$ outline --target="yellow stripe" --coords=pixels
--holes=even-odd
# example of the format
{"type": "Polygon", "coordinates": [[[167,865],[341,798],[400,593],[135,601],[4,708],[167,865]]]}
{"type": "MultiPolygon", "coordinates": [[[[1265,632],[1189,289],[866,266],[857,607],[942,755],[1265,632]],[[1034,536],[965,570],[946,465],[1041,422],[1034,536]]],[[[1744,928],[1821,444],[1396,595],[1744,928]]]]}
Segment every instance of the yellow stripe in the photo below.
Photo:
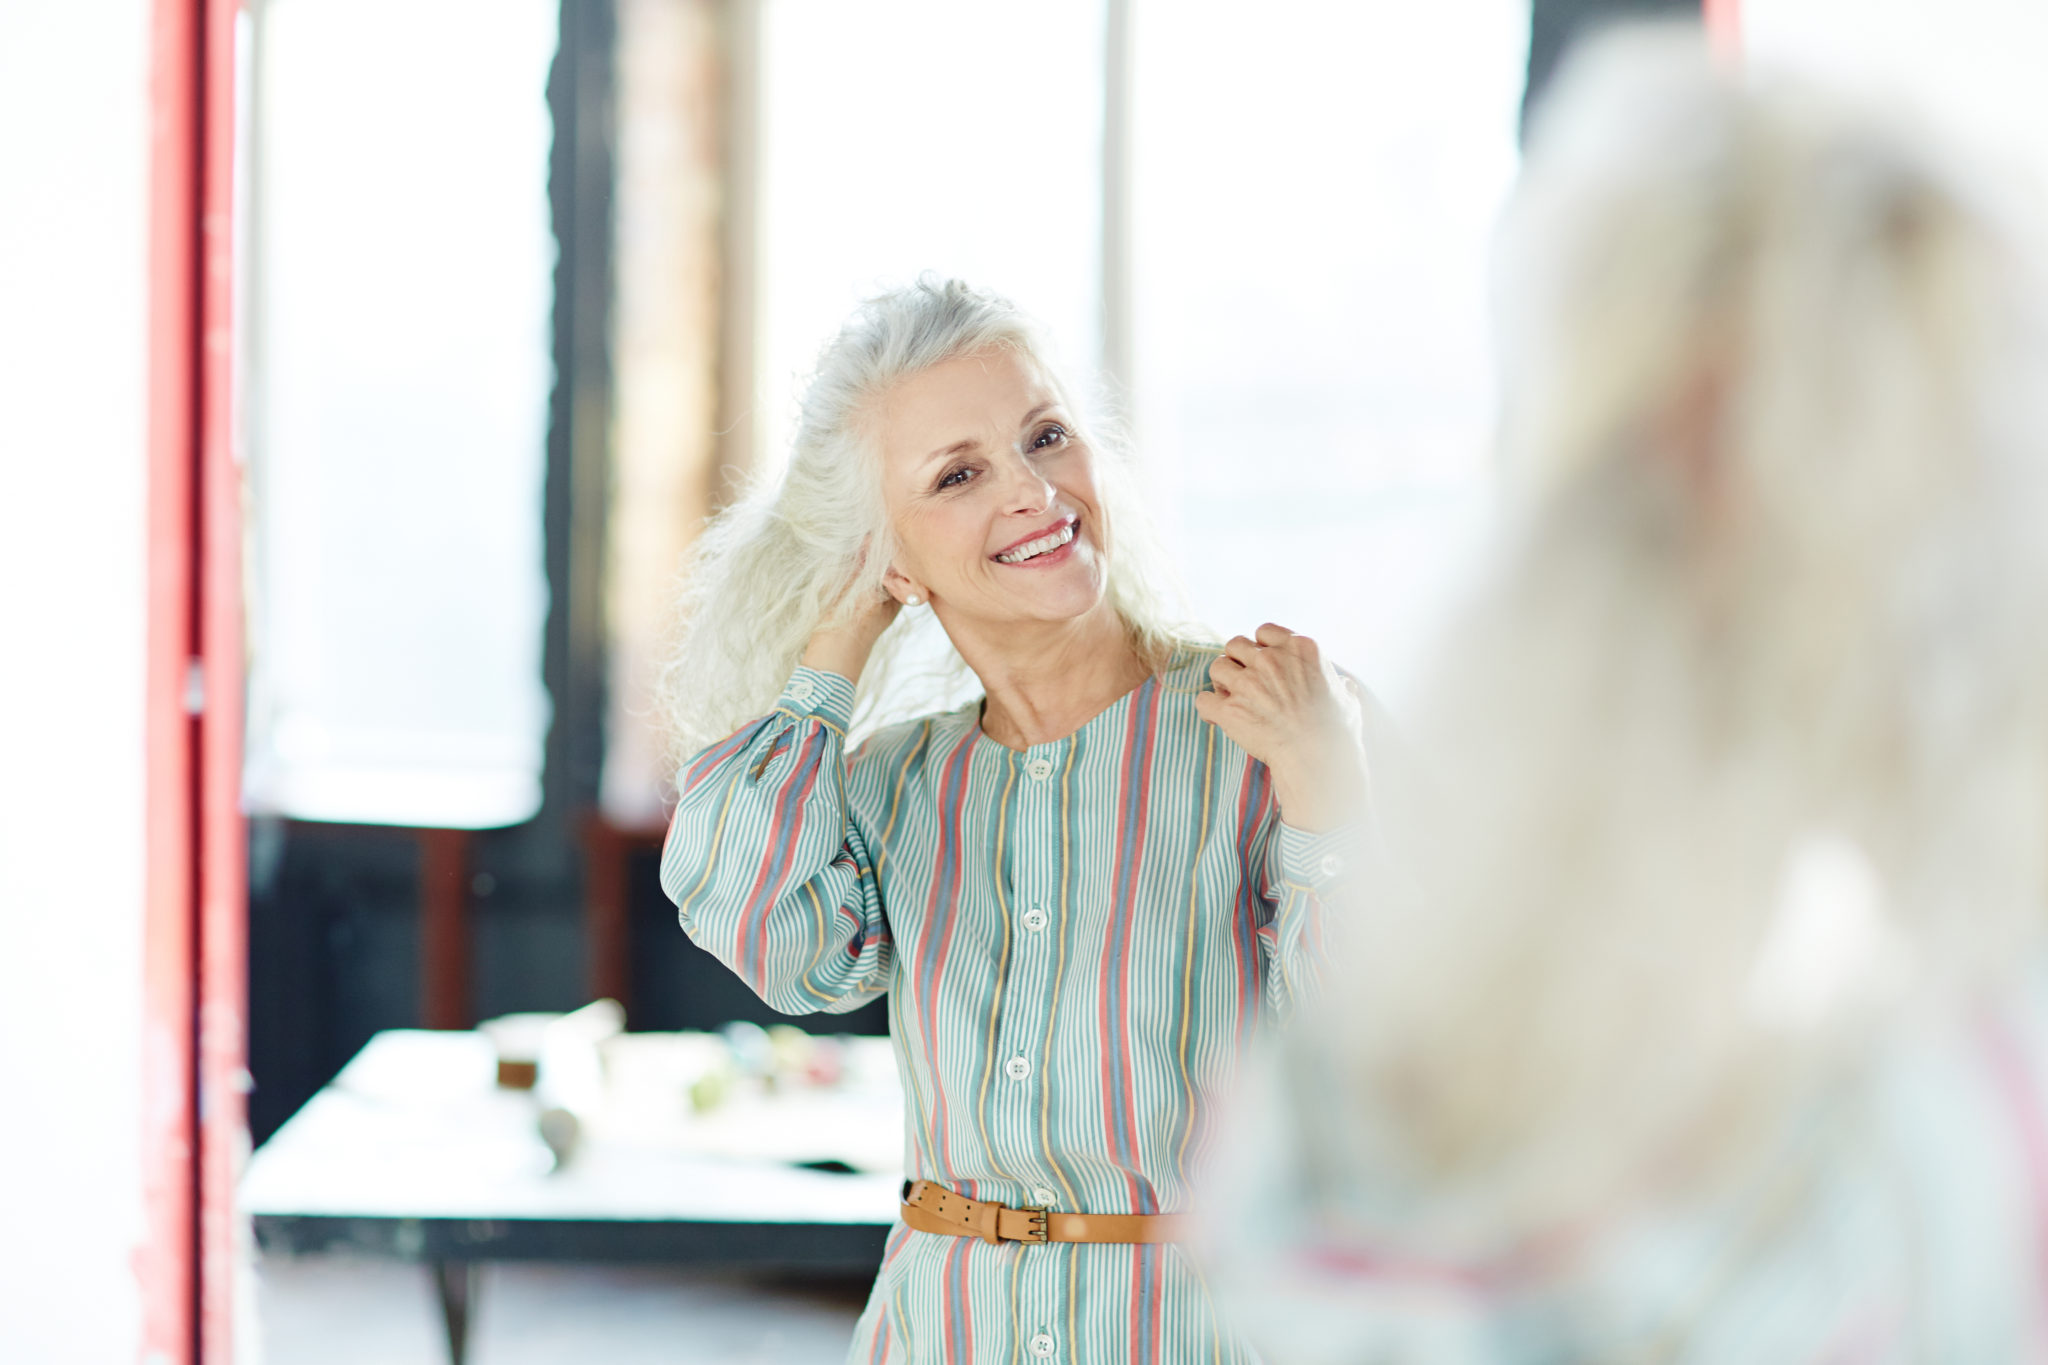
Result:
{"type": "Polygon", "coordinates": [[[712,838],[710,848],[704,861],[704,872],[697,885],[678,901],[680,919],[688,919],[691,904],[709,883],[718,864],[718,851],[721,845],[727,818],[744,769],[736,769],[733,779],[729,781],[712,838]]]}
{"type": "Polygon", "coordinates": [[[798,722],[813,721],[840,736],[843,742],[847,733],[843,727],[826,716],[815,713],[797,711],[785,706],[778,706],[770,715],[778,714],[798,722]]]}
{"type": "Polygon", "coordinates": [[[802,889],[810,898],[814,911],[815,940],[819,947],[812,959],[811,970],[800,977],[800,985],[823,1004],[832,1004],[836,998],[819,990],[812,984],[812,973],[816,972],[831,948],[826,939],[826,918],[823,902],[813,882],[806,882],[802,889]]]}
{"type": "Polygon", "coordinates": [[[886,865],[890,852],[892,836],[902,808],[903,791],[909,768],[914,760],[929,749],[931,722],[927,720],[922,726],[918,742],[907,747],[903,760],[897,771],[889,810],[880,841],[875,864],[877,879],[886,865]]]}

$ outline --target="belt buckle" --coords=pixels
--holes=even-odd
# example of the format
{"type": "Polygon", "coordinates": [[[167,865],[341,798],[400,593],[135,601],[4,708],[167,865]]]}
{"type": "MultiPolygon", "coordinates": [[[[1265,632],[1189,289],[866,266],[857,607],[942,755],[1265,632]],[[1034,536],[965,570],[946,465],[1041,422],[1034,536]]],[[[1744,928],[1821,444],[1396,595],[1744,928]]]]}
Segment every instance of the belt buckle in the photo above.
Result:
{"type": "Polygon", "coordinates": [[[1049,1209],[1044,1206],[1018,1206],[1016,1211],[1029,1214],[1034,1235],[1010,1239],[1023,1244],[1049,1244],[1049,1209]]]}

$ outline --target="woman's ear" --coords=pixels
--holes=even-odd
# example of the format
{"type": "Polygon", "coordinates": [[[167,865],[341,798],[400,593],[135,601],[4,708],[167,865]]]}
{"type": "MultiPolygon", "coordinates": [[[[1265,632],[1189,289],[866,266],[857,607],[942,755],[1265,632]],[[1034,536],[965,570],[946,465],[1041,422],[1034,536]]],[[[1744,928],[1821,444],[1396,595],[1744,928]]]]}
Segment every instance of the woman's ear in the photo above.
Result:
{"type": "Polygon", "coordinates": [[[894,598],[904,605],[913,606],[921,604],[924,599],[923,594],[913,582],[892,564],[884,571],[883,580],[884,589],[894,598]]]}

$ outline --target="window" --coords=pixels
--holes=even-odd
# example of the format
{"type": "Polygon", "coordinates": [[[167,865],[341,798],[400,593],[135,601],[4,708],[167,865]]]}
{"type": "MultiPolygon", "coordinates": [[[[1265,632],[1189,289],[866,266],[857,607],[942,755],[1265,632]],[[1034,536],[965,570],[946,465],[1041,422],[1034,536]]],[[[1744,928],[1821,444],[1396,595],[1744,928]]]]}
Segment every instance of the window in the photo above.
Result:
{"type": "Polygon", "coordinates": [[[1484,296],[1491,227],[1517,167],[1516,136],[1530,25],[1526,0],[1463,0],[1449,5],[1347,6],[1276,0],[1248,12],[1216,0],[1140,6],[1134,46],[1134,321],[1138,430],[1165,522],[1199,613],[1226,633],[1248,633],[1266,619],[1318,636],[1337,660],[1396,698],[1483,522],[1491,481],[1492,380],[1484,296]]]}
{"type": "Polygon", "coordinates": [[[911,0],[764,0],[761,34],[760,277],[755,362],[762,456],[772,465],[787,447],[795,391],[818,349],[860,296],[930,268],[1005,292],[1049,324],[1068,363],[1088,372],[1101,365],[1106,324],[1131,337],[1133,370],[1121,395],[1159,522],[1178,554],[1197,614],[1229,633],[1272,618],[1316,634],[1374,685],[1399,687],[1483,520],[1491,479],[1485,266],[1492,223],[1513,175],[1529,26],[1527,0],[1367,8],[1284,0],[1249,11],[1213,0],[1131,4],[1127,64],[1105,64],[1105,0],[1063,0],[1030,8],[911,0]],[[1104,108],[1128,101],[1127,181],[1117,187],[1131,277],[1104,283],[1104,108]]]}
{"type": "Polygon", "coordinates": [[[551,128],[545,94],[558,23],[555,0],[268,0],[259,13],[250,209],[248,431],[254,516],[247,800],[255,812],[370,823],[484,828],[524,820],[539,807],[542,742],[549,709],[539,670],[547,598],[541,539],[554,251],[547,190],[551,128]]]}
{"type": "Polygon", "coordinates": [[[1048,326],[1068,364],[1091,370],[1099,363],[1103,5],[1100,0],[1045,0],[1026,6],[938,0],[763,0],[758,183],[760,224],[756,372],[762,454],[773,467],[787,452],[796,395],[820,348],[862,297],[928,270],[967,279],[1005,294],[1048,326]]]}

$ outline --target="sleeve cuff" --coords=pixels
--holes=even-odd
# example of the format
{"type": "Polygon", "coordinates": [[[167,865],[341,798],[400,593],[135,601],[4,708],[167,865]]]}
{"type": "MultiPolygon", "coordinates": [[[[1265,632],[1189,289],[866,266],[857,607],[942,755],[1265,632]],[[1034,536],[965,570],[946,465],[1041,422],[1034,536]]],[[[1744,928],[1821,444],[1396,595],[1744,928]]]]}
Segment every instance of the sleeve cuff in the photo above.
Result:
{"type": "Polygon", "coordinates": [[[841,675],[800,665],[784,688],[776,704],[775,710],[801,718],[815,718],[823,721],[844,735],[851,722],[855,696],[855,683],[841,675]]]}
{"type": "Polygon", "coordinates": [[[1324,833],[1312,833],[1294,828],[1281,821],[1279,828],[1281,869],[1285,880],[1320,892],[1340,882],[1352,879],[1364,871],[1371,852],[1370,840],[1362,827],[1349,823],[1324,833]]]}

